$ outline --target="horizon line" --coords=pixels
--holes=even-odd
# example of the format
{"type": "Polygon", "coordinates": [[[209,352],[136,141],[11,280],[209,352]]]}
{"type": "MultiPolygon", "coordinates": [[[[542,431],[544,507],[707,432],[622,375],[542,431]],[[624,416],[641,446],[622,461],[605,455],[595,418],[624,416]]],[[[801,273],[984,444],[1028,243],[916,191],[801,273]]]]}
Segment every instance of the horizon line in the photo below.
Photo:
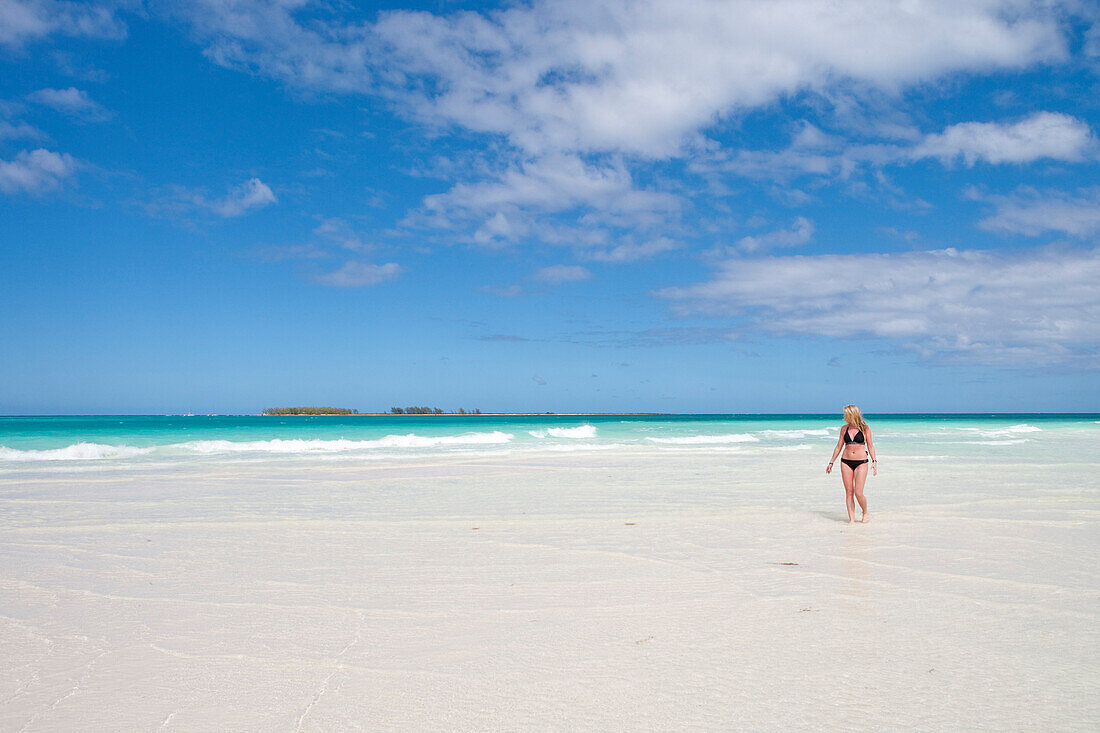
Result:
{"type": "MultiPolygon", "coordinates": [[[[386,412],[364,412],[349,414],[312,414],[267,415],[260,413],[38,413],[0,414],[0,418],[87,417],[260,417],[268,418],[287,417],[345,417],[349,418],[372,417],[412,418],[469,417],[473,418],[501,416],[527,416],[531,417],[548,416],[574,417],[597,416],[829,416],[837,413],[831,412],[652,412],[648,411],[632,412],[518,412],[444,413],[402,414],[386,412]]],[[[925,412],[864,412],[864,416],[950,415],[963,416],[975,415],[988,416],[1027,415],[1040,416],[1100,416],[1100,411],[1058,412],[1022,411],[929,411],[925,412]]]]}

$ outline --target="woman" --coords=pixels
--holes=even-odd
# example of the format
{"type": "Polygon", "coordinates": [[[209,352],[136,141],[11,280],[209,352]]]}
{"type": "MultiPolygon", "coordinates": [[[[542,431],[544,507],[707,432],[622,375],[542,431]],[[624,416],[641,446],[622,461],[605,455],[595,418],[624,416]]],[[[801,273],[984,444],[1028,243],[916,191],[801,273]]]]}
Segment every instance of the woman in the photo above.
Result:
{"type": "Polygon", "coordinates": [[[841,432],[831,460],[826,469],[826,474],[830,473],[837,457],[843,450],[842,467],[842,477],[846,494],[846,501],[849,523],[854,523],[855,501],[859,503],[862,513],[861,521],[866,524],[870,519],[864,495],[864,485],[867,477],[868,455],[873,475],[877,475],[877,463],[870,429],[863,417],[859,408],[854,405],[847,405],[844,409],[845,425],[841,432]]]}

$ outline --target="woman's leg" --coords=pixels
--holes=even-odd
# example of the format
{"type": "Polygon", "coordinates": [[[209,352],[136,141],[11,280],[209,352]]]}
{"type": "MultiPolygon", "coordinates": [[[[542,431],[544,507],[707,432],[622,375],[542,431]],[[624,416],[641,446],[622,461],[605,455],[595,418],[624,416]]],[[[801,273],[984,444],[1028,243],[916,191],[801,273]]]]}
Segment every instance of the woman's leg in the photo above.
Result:
{"type": "Polygon", "coordinates": [[[853,471],[848,465],[842,462],[841,465],[841,471],[846,497],[846,505],[849,519],[849,523],[854,523],[854,518],[855,505],[853,493],[854,492],[853,471]]]}
{"type": "Polygon", "coordinates": [[[864,487],[868,473],[868,469],[869,463],[864,463],[855,469],[853,478],[854,496],[862,511],[862,519],[861,521],[865,523],[869,521],[869,515],[867,511],[867,506],[864,494],[864,487]]]}

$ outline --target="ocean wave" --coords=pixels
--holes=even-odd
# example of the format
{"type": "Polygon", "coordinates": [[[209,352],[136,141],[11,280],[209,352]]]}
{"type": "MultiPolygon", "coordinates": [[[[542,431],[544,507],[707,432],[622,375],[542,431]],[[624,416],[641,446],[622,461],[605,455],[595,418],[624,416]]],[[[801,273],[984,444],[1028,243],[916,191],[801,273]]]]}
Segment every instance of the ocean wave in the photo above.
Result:
{"type": "Polygon", "coordinates": [[[649,441],[662,444],[685,445],[718,444],[724,444],[748,442],[759,442],[759,438],[747,433],[737,434],[709,435],[697,435],[667,438],[646,437],[649,441]]]}
{"type": "Polygon", "coordinates": [[[499,431],[438,436],[406,435],[390,435],[374,440],[275,439],[258,441],[203,440],[143,448],[124,445],[106,445],[83,442],[56,449],[30,450],[18,450],[0,446],[0,461],[94,460],[128,458],[150,454],[167,455],[193,454],[206,455],[252,453],[285,454],[326,454],[391,448],[428,448],[444,446],[495,445],[508,443],[515,436],[499,431]]]}
{"type": "Polygon", "coordinates": [[[1016,425],[993,429],[983,428],[975,428],[969,427],[959,428],[959,430],[977,433],[980,436],[989,438],[1012,437],[1021,434],[1037,432],[1042,432],[1041,428],[1026,424],[1018,424],[1016,425]]]}
{"type": "Polygon", "coordinates": [[[166,447],[175,449],[204,454],[235,452],[263,452],[284,454],[341,452],[382,448],[420,448],[453,445],[507,444],[515,436],[499,431],[487,433],[471,433],[447,436],[423,436],[410,433],[405,435],[390,435],[376,440],[355,440],[339,439],[333,440],[311,439],[274,439],[262,441],[238,441],[218,440],[195,441],[166,447]]]}
{"type": "Polygon", "coordinates": [[[953,442],[966,445],[986,445],[995,446],[1020,444],[1029,442],[1029,439],[1025,438],[1019,438],[1015,439],[987,440],[957,441],[953,442]]]}
{"type": "Polygon", "coordinates": [[[543,430],[528,431],[530,435],[537,438],[551,437],[576,439],[595,438],[597,434],[597,429],[593,425],[586,424],[581,426],[569,428],[550,428],[543,430]]]}
{"type": "Polygon", "coordinates": [[[120,446],[81,442],[57,449],[21,450],[0,446],[0,460],[7,461],[47,461],[70,460],[97,460],[115,458],[128,458],[151,453],[154,448],[142,448],[124,445],[120,446]]]}
{"type": "Polygon", "coordinates": [[[827,436],[834,433],[828,429],[823,428],[821,429],[806,429],[784,430],[764,430],[759,432],[770,437],[787,438],[798,438],[818,436],[827,436]]]}

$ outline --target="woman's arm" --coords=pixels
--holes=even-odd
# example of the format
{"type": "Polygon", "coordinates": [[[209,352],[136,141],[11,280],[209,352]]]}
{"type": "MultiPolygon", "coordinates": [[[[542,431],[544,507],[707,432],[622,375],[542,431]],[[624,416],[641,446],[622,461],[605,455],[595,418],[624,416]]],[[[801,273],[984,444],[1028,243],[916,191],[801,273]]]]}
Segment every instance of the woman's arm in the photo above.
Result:
{"type": "Polygon", "coordinates": [[[873,444],[873,440],[869,427],[865,433],[867,446],[868,455],[870,456],[872,464],[873,475],[877,475],[877,461],[873,444]]]}
{"type": "Polygon", "coordinates": [[[834,452],[826,469],[827,474],[831,472],[831,469],[837,457],[843,449],[843,438],[846,428],[841,430],[834,452]]]}

